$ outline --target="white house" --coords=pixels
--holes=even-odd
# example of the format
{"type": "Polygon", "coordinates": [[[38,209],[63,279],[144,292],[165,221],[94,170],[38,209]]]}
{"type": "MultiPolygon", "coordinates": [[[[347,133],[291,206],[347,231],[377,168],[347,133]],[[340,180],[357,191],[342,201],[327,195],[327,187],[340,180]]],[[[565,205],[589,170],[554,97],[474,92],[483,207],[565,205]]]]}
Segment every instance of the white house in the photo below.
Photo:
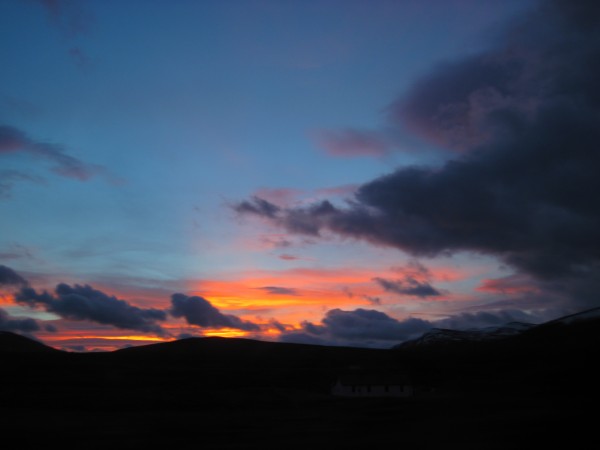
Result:
{"type": "Polygon", "coordinates": [[[347,397],[411,397],[414,393],[414,389],[406,373],[398,372],[389,372],[383,373],[359,371],[353,371],[339,376],[331,391],[332,395],[347,397]]]}

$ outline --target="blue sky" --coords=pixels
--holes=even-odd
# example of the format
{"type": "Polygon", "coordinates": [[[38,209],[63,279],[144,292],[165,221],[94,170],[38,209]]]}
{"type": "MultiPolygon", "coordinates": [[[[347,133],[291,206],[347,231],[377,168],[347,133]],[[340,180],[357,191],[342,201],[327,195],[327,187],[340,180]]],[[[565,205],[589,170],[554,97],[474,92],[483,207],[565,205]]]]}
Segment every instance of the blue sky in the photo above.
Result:
{"type": "MultiPolygon", "coordinates": [[[[439,141],[425,139],[409,127],[389,119],[391,106],[440,64],[477,55],[496,45],[506,25],[536,5],[534,1],[453,0],[435,1],[135,1],[6,0],[0,3],[1,45],[0,124],[19,136],[19,143],[0,154],[0,263],[23,275],[37,290],[52,290],[58,282],[89,284],[136,305],[168,305],[168,291],[199,295],[223,311],[266,324],[271,319],[286,322],[290,330],[303,322],[300,303],[293,312],[280,310],[275,303],[258,317],[245,302],[228,302],[205,286],[215,281],[237,283],[266,273],[283,275],[292,270],[330,271],[355,269],[388,272],[419,263],[429,271],[428,279],[447,297],[435,304],[420,297],[395,297],[365,275],[371,297],[379,292],[380,304],[358,301],[359,294],[329,302],[324,290],[318,300],[307,301],[305,320],[317,321],[331,308],[346,310],[372,306],[399,321],[419,314],[429,320],[464,312],[460,300],[470,307],[490,301],[477,288],[484,280],[515,275],[515,270],[488,252],[470,250],[424,258],[364,239],[327,234],[321,239],[299,235],[260,219],[237,214],[234,205],[255,195],[281,207],[301,207],[326,198],[341,208],[359,186],[399,168],[413,165],[439,167],[451,158],[439,141]],[[456,271],[454,277],[430,275],[436,271],[456,271]]],[[[8,300],[3,309],[23,317],[29,310],[8,300]]],[[[73,324],[55,315],[59,329],[68,330],[73,324]]],[[[184,332],[203,334],[202,326],[184,332]]],[[[39,307],[28,314],[41,317],[39,307]]],[[[266,299],[255,300],[263,309],[266,299]]]]}

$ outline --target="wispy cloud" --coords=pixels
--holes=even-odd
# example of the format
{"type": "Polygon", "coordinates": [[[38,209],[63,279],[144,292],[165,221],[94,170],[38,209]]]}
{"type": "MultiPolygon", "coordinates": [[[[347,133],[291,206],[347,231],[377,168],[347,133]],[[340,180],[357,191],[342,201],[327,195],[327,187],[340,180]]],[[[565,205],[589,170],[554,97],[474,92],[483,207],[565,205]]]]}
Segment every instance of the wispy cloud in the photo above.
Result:
{"type": "MultiPolygon", "coordinates": [[[[94,21],[94,17],[90,10],[86,7],[86,2],[75,0],[29,0],[42,6],[46,13],[50,24],[68,40],[72,44],[79,38],[88,34],[94,21]]],[[[68,55],[76,66],[80,68],[86,68],[90,66],[90,58],[79,45],[72,45],[67,51],[68,55]]]]}
{"type": "MultiPolygon", "coordinates": [[[[0,156],[6,156],[19,153],[26,154],[35,161],[49,162],[51,166],[51,171],[62,177],[85,181],[95,177],[101,177],[114,184],[118,184],[123,181],[111,174],[104,166],[87,163],[67,153],[63,147],[57,144],[33,140],[22,131],[14,127],[4,125],[0,125],[0,156]]],[[[2,178],[0,182],[0,194],[8,195],[14,183],[21,181],[27,181],[39,183],[43,181],[40,177],[34,174],[26,173],[21,170],[2,171],[2,178]]]]}
{"type": "Polygon", "coordinates": [[[36,184],[44,184],[45,180],[41,177],[36,175],[24,173],[20,171],[14,170],[2,170],[0,173],[0,199],[2,198],[6,199],[11,197],[12,191],[15,184],[22,182],[28,182],[36,184]]]}
{"type": "Polygon", "coordinates": [[[421,282],[409,276],[407,276],[400,280],[389,280],[377,277],[372,280],[376,281],[386,292],[390,292],[395,294],[419,297],[420,298],[437,297],[441,295],[441,292],[432,286],[427,281],[421,282]]]}
{"type": "Polygon", "coordinates": [[[66,36],[72,38],[88,33],[92,22],[94,20],[92,15],[85,7],[85,3],[77,0],[30,0],[41,5],[45,10],[51,23],[55,26],[66,36]]]}
{"type": "Polygon", "coordinates": [[[395,280],[390,280],[385,278],[377,277],[372,279],[386,291],[403,296],[412,296],[421,298],[438,297],[442,295],[442,291],[435,288],[430,284],[431,280],[431,274],[428,269],[416,260],[412,260],[404,267],[396,268],[396,271],[402,272],[402,278],[395,280]]]}
{"type": "Polygon", "coordinates": [[[287,261],[293,261],[301,259],[303,259],[299,257],[294,255],[288,254],[282,254],[278,256],[279,258],[279,259],[287,261]]]}
{"type": "Polygon", "coordinates": [[[296,289],[279,286],[265,286],[263,287],[257,288],[269,294],[276,295],[290,295],[294,296],[301,295],[296,289]]]}
{"type": "Polygon", "coordinates": [[[380,157],[386,155],[391,151],[392,147],[391,143],[380,133],[375,132],[348,129],[339,131],[323,130],[314,133],[314,139],[319,147],[332,156],[341,157],[356,157],[363,156],[380,157]]]}
{"type": "Polygon", "coordinates": [[[17,244],[13,244],[9,245],[2,250],[0,250],[0,259],[3,260],[30,259],[34,259],[34,255],[30,249],[22,245],[17,244]]]}

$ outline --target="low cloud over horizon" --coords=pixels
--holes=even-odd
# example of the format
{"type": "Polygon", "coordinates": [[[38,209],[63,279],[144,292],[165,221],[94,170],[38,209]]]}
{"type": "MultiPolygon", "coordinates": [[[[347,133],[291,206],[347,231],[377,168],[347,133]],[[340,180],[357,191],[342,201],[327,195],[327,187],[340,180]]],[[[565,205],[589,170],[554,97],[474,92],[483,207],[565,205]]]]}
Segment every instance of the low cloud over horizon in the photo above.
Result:
{"type": "MultiPolygon", "coordinates": [[[[138,307],[127,301],[105,293],[88,285],[59,283],[52,294],[46,291],[39,292],[30,286],[28,281],[9,267],[0,265],[0,287],[10,288],[6,295],[13,300],[15,304],[30,308],[33,312],[40,308],[69,322],[85,321],[160,336],[165,338],[172,337],[170,332],[162,326],[168,319],[169,315],[175,318],[184,318],[187,323],[196,327],[211,329],[232,328],[251,332],[260,331],[260,326],[250,321],[245,321],[232,314],[223,314],[207,300],[201,297],[176,293],[171,296],[171,306],[164,309],[138,307]]],[[[57,330],[51,323],[40,325],[41,321],[28,317],[13,317],[0,308],[0,330],[19,332],[30,335],[43,329],[52,332],[57,330]]]]}
{"type": "MultiPolygon", "coordinates": [[[[171,296],[170,305],[165,301],[165,309],[141,308],[123,300],[86,285],[59,283],[53,293],[36,291],[27,281],[13,270],[5,266],[0,266],[0,274],[4,274],[4,285],[13,291],[12,297],[15,304],[30,308],[32,313],[40,308],[61,318],[61,326],[82,321],[159,336],[160,340],[196,336],[195,329],[215,330],[224,329],[234,329],[248,333],[248,337],[258,339],[266,338],[261,333],[269,329],[278,331],[267,338],[285,342],[325,345],[388,348],[408,340],[417,338],[433,328],[468,329],[503,325],[510,322],[540,323],[561,316],[560,310],[544,311],[543,302],[535,301],[528,306],[531,312],[522,311],[514,307],[526,302],[505,303],[501,301],[487,306],[487,310],[470,312],[466,311],[446,314],[444,318],[431,320],[410,316],[404,319],[397,319],[379,310],[360,308],[349,310],[336,308],[326,311],[319,323],[304,321],[298,326],[283,324],[273,318],[261,323],[240,319],[237,315],[223,313],[203,297],[176,293],[171,296]],[[164,327],[169,321],[169,316],[184,320],[190,327],[187,332],[171,333],[169,328],[164,327]]],[[[0,307],[0,330],[20,333],[33,338],[41,331],[56,333],[58,328],[53,325],[54,319],[34,319],[30,317],[14,317],[0,307]]],[[[423,266],[413,261],[407,267],[414,273],[428,271],[423,266]]],[[[375,306],[381,305],[380,298],[371,298],[368,302],[375,306]]],[[[277,295],[297,295],[275,290],[277,295]]],[[[422,296],[411,292],[401,294],[422,296]]],[[[82,343],[80,351],[86,347],[82,343]]]]}
{"type": "Polygon", "coordinates": [[[175,317],[183,317],[189,324],[201,327],[222,328],[231,328],[249,331],[256,331],[261,330],[259,326],[249,321],[242,321],[239,317],[229,314],[223,314],[207,300],[199,296],[188,296],[184,294],[178,293],[173,295],[171,300],[172,307],[169,313],[175,317]]]}

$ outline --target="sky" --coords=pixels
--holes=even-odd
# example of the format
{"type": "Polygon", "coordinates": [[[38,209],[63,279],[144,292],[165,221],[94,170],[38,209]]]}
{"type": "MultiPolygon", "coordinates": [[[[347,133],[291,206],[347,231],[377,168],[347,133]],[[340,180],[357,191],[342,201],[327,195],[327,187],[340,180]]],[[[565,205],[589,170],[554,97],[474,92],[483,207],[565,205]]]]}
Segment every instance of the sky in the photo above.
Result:
{"type": "Polygon", "coordinates": [[[310,1],[2,0],[0,12],[0,329],[21,333],[58,348],[74,351],[108,350],[193,336],[243,337],[276,341],[386,348],[417,337],[434,327],[465,329],[498,326],[514,321],[539,323],[600,305],[600,206],[597,202],[600,130],[600,9],[596,1],[536,0],[310,1]]]}

